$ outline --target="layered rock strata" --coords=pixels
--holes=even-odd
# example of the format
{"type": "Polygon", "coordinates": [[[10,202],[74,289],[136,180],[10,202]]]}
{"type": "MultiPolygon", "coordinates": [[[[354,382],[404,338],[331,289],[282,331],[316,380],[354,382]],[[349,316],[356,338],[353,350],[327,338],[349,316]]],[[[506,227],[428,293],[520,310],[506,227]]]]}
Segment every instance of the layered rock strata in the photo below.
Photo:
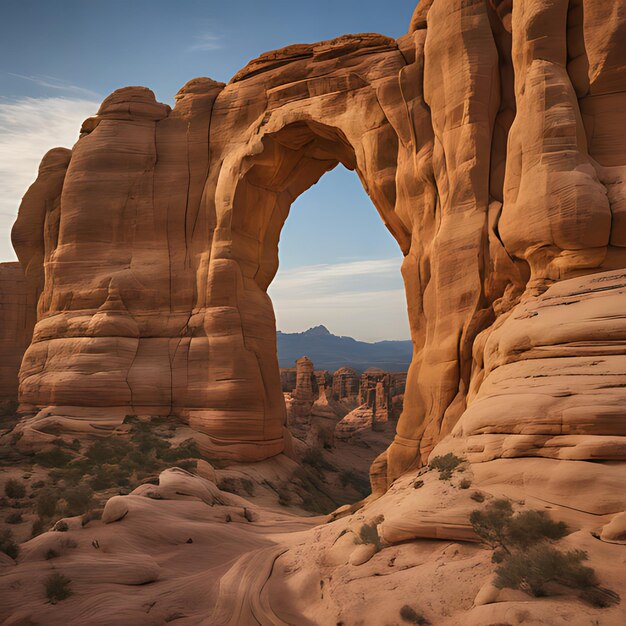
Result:
{"type": "MultiPolygon", "coordinates": [[[[74,149],[48,152],[36,181],[25,196],[14,231],[14,243],[30,284],[40,291],[37,324],[20,372],[23,445],[35,446],[53,436],[46,431],[96,433],[120,423],[126,414],[168,415],[190,423],[205,448],[220,456],[251,460],[277,455],[285,445],[285,410],[276,355],[275,320],[267,289],[278,268],[278,239],[293,200],[339,163],[355,171],[405,257],[402,267],[414,352],[395,441],[373,466],[372,475],[378,493],[405,471],[424,463],[436,444],[452,433],[479,437],[477,455],[537,454],[595,460],[624,460],[623,446],[626,369],[622,337],[609,331],[624,312],[598,318],[568,306],[558,319],[569,331],[559,338],[543,323],[545,298],[560,292],[562,281],[595,281],[610,285],[626,266],[625,184],[626,20],[621,1],[568,0],[511,2],[476,0],[421,0],[407,35],[395,40],[376,34],[349,35],[325,42],[290,46],[254,59],[226,85],[205,78],[193,79],[178,93],[174,110],[158,102],[147,88],[131,87],[115,91],[85,124],[74,149]],[[523,403],[536,391],[539,378],[547,393],[549,412],[536,397],[518,422],[494,414],[505,385],[511,405],[523,403]],[[518,331],[527,312],[535,322],[532,349],[518,331]],[[519,346],[509,351],[507,332],[518,338],[519,346]],[[521,374],[507,387],[504,373],[521,374]],[[551,437],[549,444],[520,437],[551,437]],[[576,375],[559,367],[576,364],[576,375]]],[[[599,303],[590,282],[573,299],[599,303]]]]}
{"type": "Polygon", "coordinates": [[[16,262],[0,263],[0,412],[14,411],[17,406],[18,388],[18,374],[21,364],[23,355],[31,341],[35,318],[36,294],[28,287],[20,264],[16,262]]]}

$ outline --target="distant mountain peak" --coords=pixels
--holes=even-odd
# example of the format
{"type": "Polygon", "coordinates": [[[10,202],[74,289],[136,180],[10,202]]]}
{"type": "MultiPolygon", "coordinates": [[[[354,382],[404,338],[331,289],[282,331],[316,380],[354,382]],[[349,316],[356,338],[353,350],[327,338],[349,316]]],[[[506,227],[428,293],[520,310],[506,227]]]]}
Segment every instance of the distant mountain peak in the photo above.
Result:
{"type": "Polygon", "coordinates": [[[330,336],[332,333],[323,325],[319,325],[308,329],[303,334],[310,336],[330,336]]]}
{"type": "Polygon", "coordinates": [[[410,340],[403,341],[391,340],[373,343],[358,341],[351,337],[333,335],[324,325],[317,325],[303,332],[289,333],[277,331],[277,346],[280,368],[293,368],[295,361],[305,355],[312,361],[316,369],[334,371],[342,367],[350,367],[361,373],[369,368],[392,372],[407,371],[411,360],[413,348],[410,340]]]}

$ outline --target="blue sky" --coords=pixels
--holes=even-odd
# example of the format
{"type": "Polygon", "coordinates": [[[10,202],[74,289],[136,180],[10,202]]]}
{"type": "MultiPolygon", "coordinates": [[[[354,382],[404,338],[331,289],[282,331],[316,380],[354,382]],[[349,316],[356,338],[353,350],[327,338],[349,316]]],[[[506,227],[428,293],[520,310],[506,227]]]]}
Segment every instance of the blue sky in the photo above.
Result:
{"type": "MultiPolygon", "coordinates": [[[[262,52],[294,43],[318,41],[353,32],[379,32],[396,38],[406,32],[415,3],[410,0],[323,0],[304,2],[293,0],[178,0],[107,0],[3,0],[0,24],[0,260],[14,260],[8,237],[22,195],[35,176],[39,159],[47,149],[59,145],[72,146],[82,120],[95,112],[100,101],[114,89],[127,85],[144,85],[152,88],[159,100],[172,104],[176,91],[192,77],[207,76],[225,82],[248,61],[262,52]]],[[[281,269],[270,291],[275,303],[279,328],[287,332],[303,330],[312,325],[325,324],[333,332],[368,340],[409,338],[399,267],[401,258],[398,247],[381,222],[354,173],[338,167],[296,201],[284,229],[280,247],[281,269]]]]}

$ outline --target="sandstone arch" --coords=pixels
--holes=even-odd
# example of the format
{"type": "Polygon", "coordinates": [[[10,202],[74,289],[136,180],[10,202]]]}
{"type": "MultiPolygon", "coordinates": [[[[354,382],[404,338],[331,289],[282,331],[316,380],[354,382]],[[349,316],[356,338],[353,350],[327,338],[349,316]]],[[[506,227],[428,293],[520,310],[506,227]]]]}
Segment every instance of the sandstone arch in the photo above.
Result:
{"type": "MultiPolygon", "coordinates": [[[[361,140],[355,139],[356,148],[340,128],[313,120],[306,103],[301,107],[304,111],[275,112],[265,118],[262,130],[240,149],[226,155],[216,187],[216,231],[212,244],[208,273],[207,302],[209,310],[204,318],[207,336],[216,336],[228,326],[229,341],[234,341],[242,348],[234,351],[231,346],[220,358],[221,366],[228,371],[231,382],[223,398],[216,398],[216,385],[205,388],[204,406],[223,406],[222,412],[210,415],[204,408],[198,411],[189,410],[189,421],[193,427],[214,437],[219,432],[211,422],[227,425],[230,437],[237,442],[249,427],[251,415],[256,416],[259,429],[255,436],[257,442],[270,434],[280,448],[285,416],[276,352],[275,320],[272,304],[266,292],[278,268],[278,245],[281,230],[293,201],[339,163],[357,171],[371,195],[381,200],[383,221],[397,223],[389,197],[389,179],[381,171],[388,163],[367,163],[357,157],[357,151],[364,155],[361,140]],[[234,298],[234,306],[226,314],[222,300],[225,293],[234,298]],[[230,414],[234,406],[240,419],[230,414]]],[[[351,126],[347,131],[355,138],[365,135],[365,131],[351,126]]],[[[406,243],[406,232],[398,225],[398,238],[406,243]]],[[[391,139],[395,141],[395,135],[388,130],[391,139]]]]}
{"type": "Polygon", "coordinates": [[[447,436],[476,459],[531,455],[617,460],[624,458],[623,381],[626,374],[622,344],[623,271],[626,267],[623,184],[626,149],[623,120],[626,64],[620,46],[604,44],[622,39],[625,25],[615,2],[486,2],[482,0],[421,0],[407,35],[397,40],[374,34],[348,35],[329,42],[293,46],[255,58],[226,85],[199,78],[182,87],[173,110],[157,102],[149,89],[133,87],[115,91],[87,123],[73,150],[49,153],[22,204],[14,232],[15,246],[30,283],[40,291],[37,326],[21,370],[22,444],[36,446],[50,439],[49,425],[71,432],[115,428],[129,411],[180,416],[200,433],[206,447],[243,459],[261,459],[283,450],[282,414],[272,338],[273,316],[265,290],[275,271],[275,240],[290,201],[338,161],[354,168],[405,255],[403,270],[414,350],[403,411],[394,445],[374,464],[372,475],[377,489],[418,464],[447,436]],[[576,309],[567,333],[552,334],[545,313],[575,296],[591,304],[601,289],[617,312],[609,319],[596,319],[587,306],[576,309]],[[529,408],[503,415],[514,402],[529,408]],[[306,172],[293,173],[303,158],[306,172]],[[585,405],[584,417],[572,409],[585,405]]]}

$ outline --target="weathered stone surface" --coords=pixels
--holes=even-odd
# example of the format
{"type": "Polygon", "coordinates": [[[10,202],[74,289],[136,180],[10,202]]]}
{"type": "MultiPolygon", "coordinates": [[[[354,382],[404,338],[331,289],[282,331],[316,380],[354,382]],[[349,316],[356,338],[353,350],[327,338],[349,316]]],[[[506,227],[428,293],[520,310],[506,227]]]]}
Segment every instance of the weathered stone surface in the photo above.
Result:
{"type": "MultiPolygon", "coordinates": [[[[562,307],[563,337],[535,318],[533,344],[550,356],[519,361],[505,343],[518,332],[518,315],[551,297],[562,281],[609,280],[615,303],[624,299],[614,281],[626,265],[626,205],[624,201],[626,62],[623,42],[626,20],[620,1],[486,2],[482,0],[420,1],[407,34],[396,41],[376,34],[350,35],[326,42],[291,46],[251,61],[227,86],[203,77],[190,82],[179,92],[174,110],[156,102],[150,90],[132,86],[109,95],[72,150],[49,153],[21,208],[13,240],[28,278],[39,289],[38,322],[20,373],[20,406],[65,430],[89,431],[134,413],[174,415],[188,422],[212,454],[250,460],[271,456],[283,450],[286,416],[276,355],[274,313],[266,291],[277,270],[279,236],[293,200],[339,163],[355,171],[405,256],[403,268],[414,353],[395,441],[374,466],[372,477],[379,492],[401,473],[424,462],[435,446],[450,434],[481,438],[472,454],[484,459],[510,454],[546,454],[560,458],[624,460],[624,377],[623,338],[609,331],[623,319],[622,310],[600,318],[589,313],[598,293],[581,283],[580,308],[562,307]],[[540,383],[551,410],[533,400],[520,422],[495,412],[524,403],[540,383]],[[564,357],[577,366],[576,375],[556,373],[564,357]],[[507,385],[503,374],[515,375],[515,384],[507,385]],[[498,399],[506,386],[507,408],[498,399]]],[[[22,428],[37,431],[39,419],[29,417],[22,428]]]]}
{"type": "Polygon", "coordinates": [[[20,264],[16,262],[0,263],[0,411],[7,411],[17,406],[18,386],[18,375],[23,355],[31,341],[35,318],[35,293],[28,287],[20,264]]]}
{"type": "Polygon", "coordinates": [[[357,373],[353,368],[343,367],[334,372],[333,376],[332,389],[333,398],[337,400],[352,400],[356,401],[359,393],[359,378],[357,373]]]}

